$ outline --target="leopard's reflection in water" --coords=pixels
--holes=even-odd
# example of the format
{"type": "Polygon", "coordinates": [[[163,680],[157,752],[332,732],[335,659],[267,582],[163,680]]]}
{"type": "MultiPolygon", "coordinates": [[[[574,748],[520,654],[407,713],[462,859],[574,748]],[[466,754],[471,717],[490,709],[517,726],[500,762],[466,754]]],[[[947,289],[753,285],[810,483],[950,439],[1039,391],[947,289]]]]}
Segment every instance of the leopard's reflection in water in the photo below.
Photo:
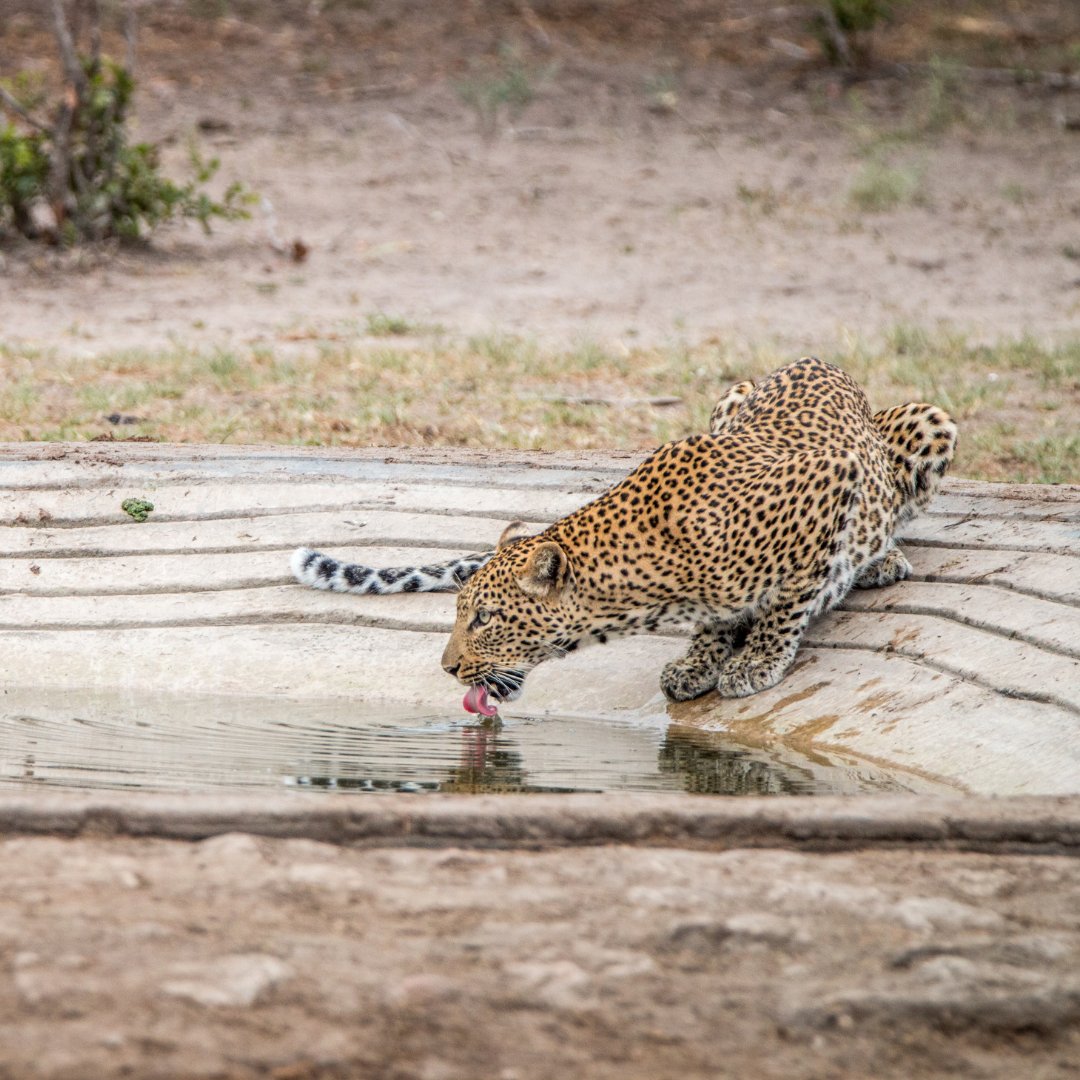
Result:
{"type": "MultiPolygon", "coordinates": [[[[656,748],[655,771],[646,768],[635,774],[600,750],[594,759],[584,756],[573,766],[559,769],[563,783],[552,777],[550,767],[533,772],[527,761],[531,740],[521,741],[521,728],[496,722],[457,727],[458,753],[456,763],[441,766],[438,779],[421,784],[408,781],[306,777],[302,782],[310,786],[371,791],[431,791],[466,794],[497,793],[554,793],[624,791],[660,791],[710,795],[809,795],[908,791],[902,779],[868,765],[848,761],[842,769],[826,755],[776,745],[767,747],[742,744],[729,737],[674,723],[663,733],[637,730],[639,735],[654,736],[656,748]]],[[[561,724],[550,719],[527,722],[524,731],[548,723],[561,724]]]]}

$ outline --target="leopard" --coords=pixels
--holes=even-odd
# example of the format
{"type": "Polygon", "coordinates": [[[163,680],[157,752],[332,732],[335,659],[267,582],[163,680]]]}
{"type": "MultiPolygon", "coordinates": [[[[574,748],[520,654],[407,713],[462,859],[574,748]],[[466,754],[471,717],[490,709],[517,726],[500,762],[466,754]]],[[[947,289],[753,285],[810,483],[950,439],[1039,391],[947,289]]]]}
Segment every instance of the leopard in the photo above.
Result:
{"type": "Polygon", "coordinates": [[[669,701],[689,701],[715,689],[724,698],[742,698],[776,686],[791,668],[810,620],[837,607],[852,588],[880,588],[906,580],[913,569],[895,540],[898,527],[928,506],[955,456],[958,426],[943,408],[915,401],[873,413],[861,387],[841,368],[808,355],[760,379],[733,385],[712,410],[708,432],[665,443],[607,492],[537,532],[522,522],[511,522],[494,548],[426,566],[379,569],[344,563],[305,547],[294,552],[291,569],[298,580],[314,587],[353,592],[457,591],[456,619],[441,660],[443,669],[467,688],[465,708],[488,715],[521,696],[527,675],[545,661],[632,634],[690,632],[686,653],[662,667],[659,686],[669,701]]]}

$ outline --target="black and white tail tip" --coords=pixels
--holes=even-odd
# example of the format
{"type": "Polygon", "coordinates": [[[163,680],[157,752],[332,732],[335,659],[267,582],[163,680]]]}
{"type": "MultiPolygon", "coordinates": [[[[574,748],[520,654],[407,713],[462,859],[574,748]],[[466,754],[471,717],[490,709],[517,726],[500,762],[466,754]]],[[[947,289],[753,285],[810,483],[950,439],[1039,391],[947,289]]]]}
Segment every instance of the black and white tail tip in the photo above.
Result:
{"type": "Polygon", "coordinates": [[[299,548],[292,555],[290,564],[293,575],[300,583],[316,589],[363,594],[387,594],[405,592],[437,592],[456,591],[491,558],[492,552],[470,554],[444,563],[419,566],[379,568],[343,562],[311,549],[299,548]]]}

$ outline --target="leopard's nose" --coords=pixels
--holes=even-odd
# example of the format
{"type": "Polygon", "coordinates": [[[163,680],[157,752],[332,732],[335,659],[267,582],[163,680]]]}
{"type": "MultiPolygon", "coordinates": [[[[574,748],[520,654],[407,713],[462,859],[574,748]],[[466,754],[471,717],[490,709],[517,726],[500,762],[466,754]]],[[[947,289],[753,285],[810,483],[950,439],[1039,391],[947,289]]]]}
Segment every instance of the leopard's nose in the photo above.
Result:
{"type": "Polygon", "coordinates": [[[441,667],[449,674],[456,677],[461,665],[462,659],[461,651],[455,647],[455,643],[452,640],[446,643],[441,659],[441,667]]]}

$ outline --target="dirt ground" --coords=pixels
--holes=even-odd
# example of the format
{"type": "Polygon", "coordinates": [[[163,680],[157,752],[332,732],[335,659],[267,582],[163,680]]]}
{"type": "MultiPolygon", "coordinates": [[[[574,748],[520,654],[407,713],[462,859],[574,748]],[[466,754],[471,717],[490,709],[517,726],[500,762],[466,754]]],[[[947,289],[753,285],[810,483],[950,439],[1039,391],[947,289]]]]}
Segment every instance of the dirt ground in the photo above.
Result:
{"type": "MultiPolygon", "coordinates": [[[[308,340],[351,334],[377,311],[456,335],[507,331],[555,341],[665,342],[719,337],[746,345],[780,342],[794,354],[879,335],[897,324],[944,325],[989,341],[1026,334],[1061,341],[1080,329],[1080,89],[996,82],[993,72],[1044,60],[1068,81],[1080,30],[1076,6],[967,4],[943,14],[922,3],[876,40],[877,66],[853,87],[822,63],[803,8],[723,4],[633,5],[624,2],[436,5],[396,2],[256,5],[178,0],[144,11],[138,54],[140,131],[167,144],[169,167],[182,174],[190,138],[222,159],[222,182],[240,177],[263,198],[251,222],[220,226],[209,240],[194,226],[162,230],[150,248],[60,256],[15,246],[0,251],[0,340],[12,347],[92,353],[123,348],[308,340]],[[896,184],[895,206],[874,211],[851,192],[860,185],[873,196],[896,184]],[[523,83],[533,98],[520,109],[469,104],[506,96],[523,83]],[[932,68],[924,61],[942,50],[971,64],[932,68]],[[299,264],[289,256],[297,239],[308,252],[299,264]]],[[[50,69],[51,42],[35,5],[11,0],[12,14],[0,28],[0,72],[50,69]]]]}
{"type": "Polygon", "coordinates": [[[5,871],[1,885],[0,1076],[71,1080],[137,1077],[426,1080],[784,1078],[1075,1077],[1080,1071],[1080,910],[1080,863],[1074,858],[873,850],[835,855],[748,849],[710,852],[613,846],[552,851],[364,850],[230,833],[196,843],[159,840],[10,837],[0,844],[5,871]]]}

